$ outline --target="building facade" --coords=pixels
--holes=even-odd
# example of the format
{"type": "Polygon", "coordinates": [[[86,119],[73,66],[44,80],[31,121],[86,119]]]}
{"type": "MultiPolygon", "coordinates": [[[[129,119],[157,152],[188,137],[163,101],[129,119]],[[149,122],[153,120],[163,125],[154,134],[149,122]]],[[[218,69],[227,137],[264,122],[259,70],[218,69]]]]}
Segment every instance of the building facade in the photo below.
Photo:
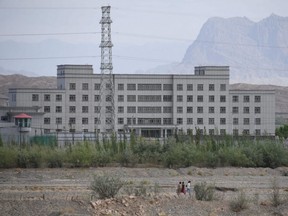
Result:
{"type": "MultiPolygon", "coordinates": [[[[166,137],[172,135],[175,131],[179,131],[195,133],[196,127],[201,133],[212,134],[264,135],[275,136],[275,91],[257,91],[229,90],[229,66],[203,66],[195,68],[195,73],[190,75],[124,74],[113,74],[114,90],[114,104],[115,116],[114,127],[116,132],[121,133],[133,130],[138,135],[145,137],[166,137]]],[[[39,107],[39,113],[43,113],[42,119],[32,122],[32,129],[35,133],[39,130],[49,133],[65,131],[76,132],[106,133],[104,125],[112,121],[104,120],[105,116],[100,116],[101,109],[109,113],[110,106],[101,107],[100,100],[108,100],[109,97],[101,98],[101,74],[94,74],[92,65],[59,65],[57,71],[57,89],[9,89],[9,107],[39,107]]]]}

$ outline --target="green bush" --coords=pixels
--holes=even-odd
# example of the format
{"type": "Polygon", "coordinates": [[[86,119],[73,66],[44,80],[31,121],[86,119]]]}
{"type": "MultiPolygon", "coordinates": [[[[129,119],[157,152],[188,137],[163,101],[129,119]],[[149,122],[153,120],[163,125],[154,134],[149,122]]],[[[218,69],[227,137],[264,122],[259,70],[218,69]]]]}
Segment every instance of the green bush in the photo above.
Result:
{"type": "Polygon", "coordinates": [[[0,147],[0,168],[10,168],[17,167],[17,159],[18,155],[17,154],[17,150],[13,147],[9,148],[5,147],[0,147]]]}
{"type": "Polygon", "coordinates": [[[234,200],[230,201],[229,205],[231,210],[235,212],[239,212],[247,208],[248,206],[248,201],[246,197],[246,194],[242,191],[241,191],[234,200]]]}
{"type": "Polygon", "coordinates": [[[94,194],[98,196],[101,199],[112,198],[116,196],[119,191],[123,186],[126,183],[119,178],[111,175],[105,174],[103,176],[97,175],[95,175],[90,187],[94,194]]]}
{"type": "Polygon", "coordinates": [[[196,199],[198,200],[209,201],[213,200],[215,191],[215,187],[211,185],[207,185],[207,183],[206,182],[203,182],[195,184],[194,188],[195,194],[196,199]]]}

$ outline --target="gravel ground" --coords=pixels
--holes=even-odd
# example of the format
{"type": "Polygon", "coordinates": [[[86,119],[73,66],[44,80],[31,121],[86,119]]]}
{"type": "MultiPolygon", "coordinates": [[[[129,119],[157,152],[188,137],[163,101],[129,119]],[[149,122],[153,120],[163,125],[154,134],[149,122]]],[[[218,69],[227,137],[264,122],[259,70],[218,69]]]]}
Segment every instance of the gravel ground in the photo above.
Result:
{"type": "Polygon", "coordinates": [[[274,215],[288,215],[288,201],[277,207],[272,207],[270,200],[271,200],[273,180],[277,183],[280,193],[283,198],[288,197],[288,177],[283,175],[283,173],[288,173],[288,167],[283,167],[275,169],[263,168],[219,168],[213,169],[192,167],[179,169],[145,168],[125,168],[116,167],[112,168],[58,169],[0,169],[0,207],[1,211],[0,215],[48,215],[52,216],[61,215],[176,215],[180,216],[183,215],[226,215],[259,215],[263,216],[274,215]],[[156,182],[160,187],[160,193],[157,195],[148,195],[144,197],[124,196],[123,194],[113,199],[99,201],[92,197],[89,187],[94,175],[108,173],[135,184],[142,182],[152,187],[156,182]],[[196,183],[205,182],[213,185],[217,188],[216,193],[216,199],[211,202],[197,201],[195,197],[189,198],[183,195],[179,197],[175,193],[177,184],[180,180],[187,182],[189,179],[192,183],[192,188],[196,183]],[[248,208],[238,213],[232,212],[229,208],[230,201],[236,197],[239,191],[244,191],[249,201],[248,208]]]}

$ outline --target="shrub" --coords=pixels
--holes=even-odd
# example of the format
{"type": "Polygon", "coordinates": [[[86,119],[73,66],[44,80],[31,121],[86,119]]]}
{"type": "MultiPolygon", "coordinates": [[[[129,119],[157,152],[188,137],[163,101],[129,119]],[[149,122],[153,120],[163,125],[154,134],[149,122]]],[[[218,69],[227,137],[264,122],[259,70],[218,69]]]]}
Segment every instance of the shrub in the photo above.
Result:
{"type": "Polygon", "coordinates": [[[273,206],[276,207],[283,203],[283,201],[280,196],[279,185],[278,187],[278,182],[274,179],[272,183],[272,192],[271,199],[270,197],[273,206]]]}
{"type": "Polygon", "coordinates": [[[116,196],[119,191],[125,183],[119,177],[115,177],[111,175],[105,174],[103,176],[97,175],[95,175],[90,187],[92,190],[94,194],[99,195],[97,196],[101,199],[112,198],[116,196]]]}
{"type": "Polygon", "coordinates": [[[230,209],[235,212],[239,212],[247,208],[248,202],[247,197],[246,199],[246,194],[242,191],[241,191],[236,198],[229,203],[230,209]]]}
{"type": "Polygon", "coordinates": [[[203,182],[195,184],[194,188],[195,194],[196,199],[198,200],[209,201],[213,200],[214,196],[215,189],[214,186],[210,185],[206,185],[208,184],[206,182],[203,182]]]}

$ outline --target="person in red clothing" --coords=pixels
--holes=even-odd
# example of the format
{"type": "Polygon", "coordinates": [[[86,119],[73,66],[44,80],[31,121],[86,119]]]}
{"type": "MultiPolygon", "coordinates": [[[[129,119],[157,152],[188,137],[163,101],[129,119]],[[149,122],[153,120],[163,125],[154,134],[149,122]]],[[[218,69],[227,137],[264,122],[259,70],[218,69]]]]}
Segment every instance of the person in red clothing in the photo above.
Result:
{"type": "Polygon", "coordinates": [[[182,184],[181,193],[185,194],[186,190],[185,192],[185,185],[183,181],[182,184]]]}

